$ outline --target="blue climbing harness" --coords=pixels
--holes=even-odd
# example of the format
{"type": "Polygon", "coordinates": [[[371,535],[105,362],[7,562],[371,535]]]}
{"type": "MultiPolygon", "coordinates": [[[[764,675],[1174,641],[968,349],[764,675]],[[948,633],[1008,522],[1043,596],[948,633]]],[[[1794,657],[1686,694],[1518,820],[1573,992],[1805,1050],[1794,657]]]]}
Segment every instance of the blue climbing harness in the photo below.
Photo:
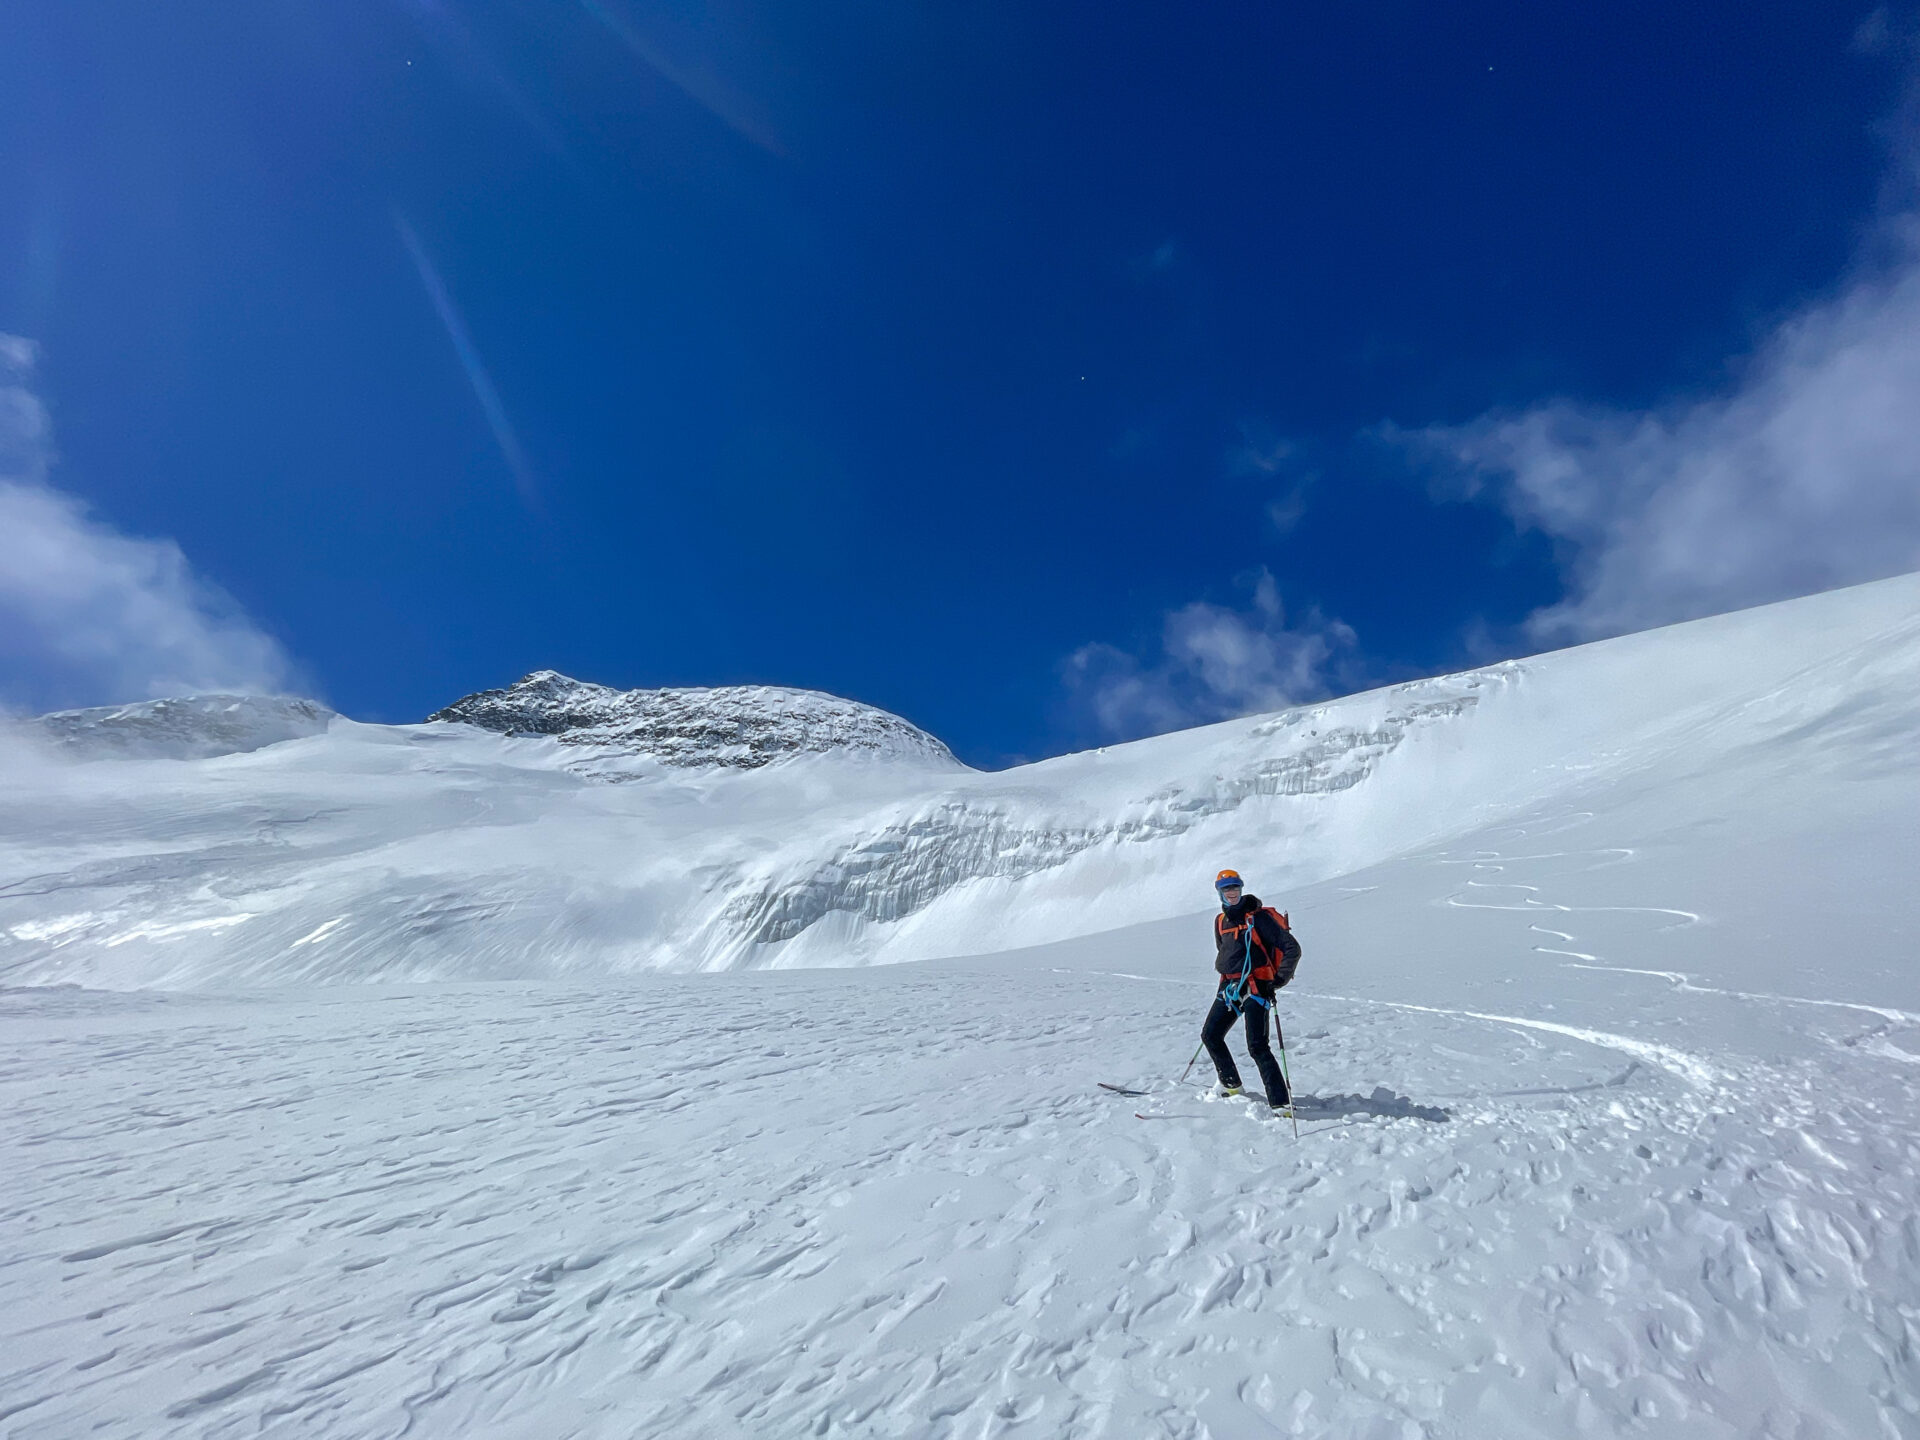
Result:
{"type": "Polygon", "coordinates": [[[1243,970],[1233,982],[1223,987],[1220,994],[1236,1015],[1243,1014],[1246,1002],[1251,1001],[1271,1009],[1271,1002],[1251,990],[1251,978],[1254,967],[1253,944],[1253,934],[1257,917],[1249,915],[1246,927],[1243,970]]]}

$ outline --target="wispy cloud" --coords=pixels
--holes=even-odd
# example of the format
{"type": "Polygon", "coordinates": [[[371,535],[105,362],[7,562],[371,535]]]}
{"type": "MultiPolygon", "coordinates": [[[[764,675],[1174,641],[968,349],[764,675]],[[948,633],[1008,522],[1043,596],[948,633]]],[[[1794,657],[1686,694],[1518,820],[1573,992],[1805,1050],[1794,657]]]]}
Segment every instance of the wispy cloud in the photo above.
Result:
{"type": "Polygon", "coordinates": [[[434,264],[409,222],[396,212],[395,222],[401,239],[418,272],[432,304],[453,345],[455,352],[481,407],[487,423],[523,502],[532,510],[541,510],[537,479],[507,415],[506,410],[463,320],[434,264]]]}
{"type": "Polygon", "coordinates": [[[1278,533],[1284,534],[1293,530],[1306,515],[1309,493],[1321,475],[1308,465],[1303,447],[1292,439],[1279,435],[1261,423],[1249,421],[1241,425],[1241,440],[1228,451],[1226,469],[1230,477],[1253,477],[1278,488],[1265,505],[1268,519],[1278,533]]]}
{"type": "Polygon", "coordinates": [[[1133,254],[1126,262],[1126,270],[1135,281],[1144,281],[1172,270],[1179,264],[1181,257],[1180,247],[1176,239],[1170,237],[1151,249],[1133,254]]]}
{"type": "Polygon", "coordinates": [[[105,703],[207,691],[278,692],[288,685],[294,670],[283,649],[226,594],[196,573],[172,540],[130,537],[88,514],[85,504],[50,484],[53,449],[51,422],[35,388],[36,347],[21,337],[0,335],[0,670],[7,704],[32,708],[105,703]]]}
{"type": "Polygon", "coordinates": [[[1297,463],[1301,449],[1295,441],[1275,433],[1266,426],[1250,421],[1241,423],[1241,440],[1228,450],[1227,463],[1229,475],[1278,476],[1297,463]]]}
{"type": "Polygon", "coordinates": [[[1156,655],[1144,660],[1106,643],[1087,644],[1067,659],[1065,673],[1069,689],[1103,734],[1121,740],[1285,707],[1329,694],[1329,671],[1356,646],[1353,629],[1314,610],[1290,625],[1274,577],[1263,568],[1252,583],[1251,603],[1241,610],[1195,601],[1164,616],[1156,655]]]}

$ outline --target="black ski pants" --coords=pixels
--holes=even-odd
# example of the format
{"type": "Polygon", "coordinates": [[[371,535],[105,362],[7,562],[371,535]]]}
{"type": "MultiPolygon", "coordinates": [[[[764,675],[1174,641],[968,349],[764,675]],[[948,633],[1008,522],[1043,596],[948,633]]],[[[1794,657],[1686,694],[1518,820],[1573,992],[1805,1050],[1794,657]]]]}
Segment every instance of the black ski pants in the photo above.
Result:
{"type": "MultiPolygon", "coordinates": [[[[1244,1007],[1246,1047],[1259,1070],[1269,1104],[1282,1106],[1291,1102],[1287,1083],[1270,1046],[1268,1034],[1268,1006],[1250,997],[1244,1007]]],[[[1223,996],[1217,994],[1200,1034],[1222,1085],[1237,1088],[1241,1086],[1240,1073],[1224,1041],[1227,1033],[1242,1012],[1232,1007],[1223,996]]]]}

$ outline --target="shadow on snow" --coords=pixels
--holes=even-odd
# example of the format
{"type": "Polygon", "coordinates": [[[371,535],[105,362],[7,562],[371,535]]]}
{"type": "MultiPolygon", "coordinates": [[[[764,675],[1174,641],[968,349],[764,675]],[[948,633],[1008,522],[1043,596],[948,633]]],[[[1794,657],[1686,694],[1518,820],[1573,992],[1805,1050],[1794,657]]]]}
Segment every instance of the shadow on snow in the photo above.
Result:
{"type": "Polygon", "coordinates": [[[1419,1104],[1407,1096],[1395,1094],[1384,1087],[1376,1087],[1370,1095],[1340,1094],[1322,1096],[1302,1095],[1296,1097],[1295,1110],[1300,1120],[1334,1120],[1357,1116],[1413,1119],[1434,1123],[1445,1123],[1452,1118],[1450,1112],[1441,1107],[1419,1104]]]}

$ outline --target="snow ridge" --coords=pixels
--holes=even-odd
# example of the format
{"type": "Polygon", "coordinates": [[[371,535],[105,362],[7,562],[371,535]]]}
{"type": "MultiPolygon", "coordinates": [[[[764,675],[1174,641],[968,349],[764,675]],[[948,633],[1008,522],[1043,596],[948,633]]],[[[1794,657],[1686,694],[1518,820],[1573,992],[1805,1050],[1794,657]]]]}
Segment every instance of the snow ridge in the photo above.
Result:
{"type": "Polygon", "coordinates": [[[647,757],[671,766],[753,769],[802,754],[837,753],[883,759],[906,759],[959,768],[961,764],[941,741],[889,712],[820,692],[771,686],[702,687],[619,690],[544,670],[530,674],[509,687],[471,694],[428,716],[429,722],[462,723],[511,736],[547,736],[571,746],[596,747],[601,755],[568,767],[592,779],[619,780],[633,777],[616,763],[620,756],[647,757]]]}

